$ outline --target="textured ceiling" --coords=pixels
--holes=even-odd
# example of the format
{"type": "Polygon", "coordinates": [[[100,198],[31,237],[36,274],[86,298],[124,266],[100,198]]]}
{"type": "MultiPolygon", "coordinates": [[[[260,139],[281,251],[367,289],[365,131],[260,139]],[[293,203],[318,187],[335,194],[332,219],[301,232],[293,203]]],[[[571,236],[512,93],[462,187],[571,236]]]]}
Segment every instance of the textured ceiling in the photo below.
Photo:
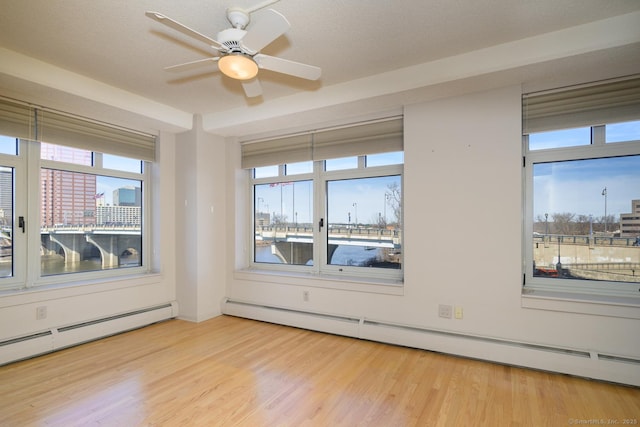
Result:
{"type": "MultiPolygon", "coordinates": [[[[348,82],[544,34],[640,10],[640,0],[409,0],[383,1],[343,0],[282,0],[269,6],[285,15],[291,24],[290,30],[264,49],[263,53],[322,67],[322,76],[319,81],[311,82],[263,70],[258,74],[263,87],[263,96],[252,99],[246,98],[239,83],[224,76],[212,65],[178,73],[170,73],[163,70],[166,66],[207,57],[211,52],[208,47],[145,17],[145,11],[152,10],[166,15],[212,38],[221,30],[229,27],[224,11],[230,6],[247,7],[259,4],[262,0],[92,0],[2,0],[0,19],[0,46],[8,50],[46,63],[60,70],[76,74],[186,113],[210,115],[231,110],[240,112],[266,108],[280,98],[300,94],[320,96],[327,87],[342,87],[349,92],[348,82]]],[[[0,89],[11,94],[12,88],[19,92],[21,76],[0,78],[0,89]]],[[[34,81],[47,81],[51,76],[35,76],[24,79],[34,81]]],[[[251,17],[256,22],[264,11],[257,11],[251,17]]],[[[47,99],[47,90],[41,88],[40,98],[47,99]]]]}

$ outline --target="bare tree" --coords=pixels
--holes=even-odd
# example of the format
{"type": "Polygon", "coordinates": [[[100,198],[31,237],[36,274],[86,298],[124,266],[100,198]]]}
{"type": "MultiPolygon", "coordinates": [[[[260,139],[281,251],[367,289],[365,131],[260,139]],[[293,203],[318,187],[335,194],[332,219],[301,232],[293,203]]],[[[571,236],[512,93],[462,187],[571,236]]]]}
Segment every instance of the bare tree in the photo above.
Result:
{"type": "Polygon", "coordinates": [[[401,227],[402,215],[401,194],[401,190],[399,184],[395,183],[387,185],[387,190],[385,193],[386,202],[391,209],[395,217],[396,223],[399,228],[401,227]]]}
{"type": "Polygon", "coordinates": [[[587,235],[590,233],[591,225],[590,227],[591,220],[589,215],[579,214],[577,217],[574,225],[572,234],[579,235],[587,235]]]}
{"type": "Polygon", "coordinates": [[[576,214],[566,212],[564,213],[555,213],[551,215],[553,224],[554,234],[560,234],[567,235],[572,234],[572,222],[576,214]]]}
{"type": "Polygon", "coordinates": [[[286,225],[288,220],[287,215],[282,215],[275,213],[274,213],[272,217],[272,223],[279,226],[286,225]]]}
{"type": "MultiPolygon", "coordinates": [[[[563,213],[554,213],[546,217],[539,215],[535,218],[533,225],[533,231],[542,234],[583,235],[588,235],[592,232],[597,233],[604,232],[605,216],[595,218],[589,215],[565,212],[563,213]]],[[[618,223],[618,218],[614,215],[607,215],[606,222],[609,227],[608,230],[612,232],[618,223]]]]}
{"type": "Polygon", "coordinates": [[[369,219],[369,224],[379,228],[386,228],[386,222],[384,217],[383,219],[383,215],[379,212],[377,213],[372,214],[370,221],[369,219]]]}

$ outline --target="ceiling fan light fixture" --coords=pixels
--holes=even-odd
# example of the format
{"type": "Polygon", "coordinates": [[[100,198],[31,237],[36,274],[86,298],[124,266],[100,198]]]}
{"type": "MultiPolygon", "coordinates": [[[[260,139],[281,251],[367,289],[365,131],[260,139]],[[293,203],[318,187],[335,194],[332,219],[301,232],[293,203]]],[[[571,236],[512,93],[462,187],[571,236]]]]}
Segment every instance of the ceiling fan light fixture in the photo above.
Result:
{"type": "Polygon", "coordinates": [[[231,78],[239,80],[249,80],[255,77],[258,72],[258,66],[254,60],[249,56],[242,53],[230,53],[230,54],[223,56],[219,59],[218,64],[220,71],[231,78]]]}

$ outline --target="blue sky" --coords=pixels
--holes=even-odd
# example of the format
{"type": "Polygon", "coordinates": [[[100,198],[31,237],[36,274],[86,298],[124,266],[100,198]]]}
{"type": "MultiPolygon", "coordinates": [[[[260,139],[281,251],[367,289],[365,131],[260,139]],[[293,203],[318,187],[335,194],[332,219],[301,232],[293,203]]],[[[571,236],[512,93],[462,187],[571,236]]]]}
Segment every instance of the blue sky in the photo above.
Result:
{"type": "Polygon", "coordinates": [[[113,191],[117,189],[129,186],[137,187],[141,187],[141,181],[103,176],[98,175],[96,182],[97,194],[104,193],[105,203],[111,205],[113,202],[113,191]]]}
{"type": "MultiPolygon", "coordinates": [[[[396,176],[380,177],[328,181],[328,212],[327,221],[334,223],[349,223],[349,214],[352,223],[356,223],[356,214],[359,223],[366,223],[377,222],[377,218],[386,214],[388,222],[396,220],[390,205],[385,205],[386,198],[385,194],[392,183],[400,184],[400,179],[397,175],[396,176]]],[[[312,201],[312,181],[298,181],[281,184],[262,184],[256,186],[256,208],[260,211],[278,215],[282,212],[285,216],[287,221],[292,223],[296,221],[296,211],[298,223],[310,223],[312,219],[313,206],[312,201]]]]}
{"type": "Polygon", "coordinates": [[[534,165],[534,219],[547,213],[551,214],[568,212],[577,214],[592,215],[596,218],[604,215],[605,203],[605,198],[602,194],[603,190],[607,188],[607,215],[616,215],[631,212],[631,200],[640,199],[640,155],[603,159],[581,160],[534,165]]]}
{"type": "MultiPolygon", "coordinates": [[[[602,193],[606,187],[606,213],[617,217],[622,213],[631,213],[631,200],[640,199],[640,155],[603,159],[579,160],[541,164],[536,164],[534,168],[534,219],[545,214],[568,213],[591,215],[595,218],[605,216],[605,197],[602,193]]],[[[544,132],[529,135],[529,145],[532,150],[590,145],[591,141],[591,127],[544,132]]],[[[615,124],[606,124],[605,129],[605,143],[624,143],[628,141],[640,140],[640,120],[615,124]]]]}

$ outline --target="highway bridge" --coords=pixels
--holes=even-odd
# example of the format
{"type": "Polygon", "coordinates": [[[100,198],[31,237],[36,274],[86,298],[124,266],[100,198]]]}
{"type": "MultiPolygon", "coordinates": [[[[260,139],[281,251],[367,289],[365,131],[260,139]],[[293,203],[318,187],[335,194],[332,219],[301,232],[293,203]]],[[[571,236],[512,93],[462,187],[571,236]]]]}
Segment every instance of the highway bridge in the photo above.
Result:
{"type": "Polygon", "coordinates": [[[99,254],[103,269],[115,268],[124,264],[123,259],[129,259],[133,254],[135,259],[139,260],[142,252],[142,242],[140,226],[114,225],[61,225],[63,226],[41,227],[42,255],[60,254],[64,256],[65,263],[76,263],[89,258],[94,258],[99,254]]]}
{"type": "MultiPolygon", "coordinates": [[[[255,232],[255,242],[263,242],[272,246],[272,252],[284,263],[302,265],[313,259],[313,228],[308,226],[257,226],[255,232]]],[[[330,226],[328,230],[328,259],[330,259],[339,245],[358,246],[369,248],[385,248],[400,251],[402,244],[402,230],[368,227],[330,226]]]]}

